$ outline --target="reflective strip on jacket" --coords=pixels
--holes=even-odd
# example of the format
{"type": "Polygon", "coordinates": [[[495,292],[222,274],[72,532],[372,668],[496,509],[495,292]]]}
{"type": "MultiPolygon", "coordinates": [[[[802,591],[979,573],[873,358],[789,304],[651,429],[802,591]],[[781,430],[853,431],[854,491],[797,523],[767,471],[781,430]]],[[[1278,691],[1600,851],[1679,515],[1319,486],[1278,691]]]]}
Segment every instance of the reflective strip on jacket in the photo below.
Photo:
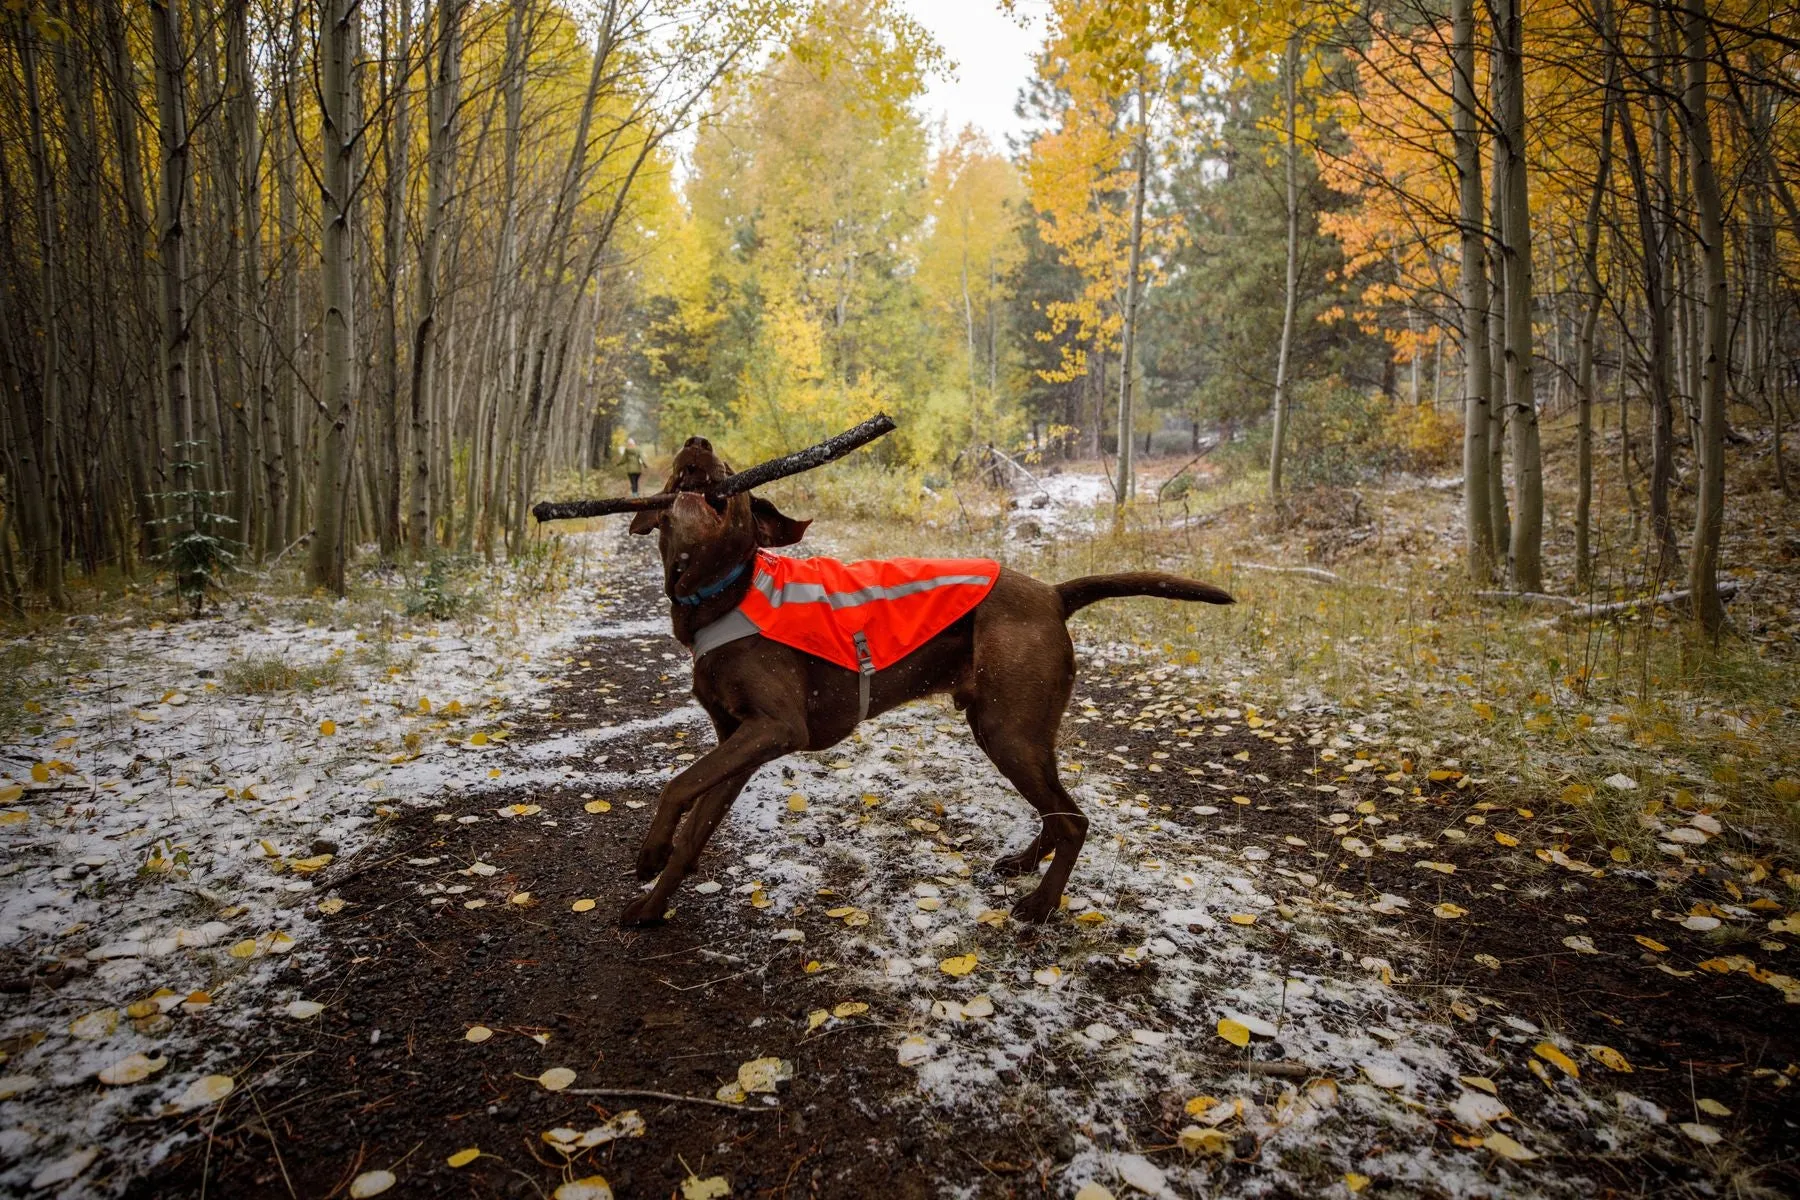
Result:
{"type": "Polygon", "coordinates": [[[999,563],[984,559],[953,560],[903,558],[846,563],[824,558],[796,559],[758,550],[752,585],[739,610],[764,636],[854,671],[862,668],[857,646],[859,634],[874,670],[883,670],[917,649],[982,602],[998,577],[999,563]]]}

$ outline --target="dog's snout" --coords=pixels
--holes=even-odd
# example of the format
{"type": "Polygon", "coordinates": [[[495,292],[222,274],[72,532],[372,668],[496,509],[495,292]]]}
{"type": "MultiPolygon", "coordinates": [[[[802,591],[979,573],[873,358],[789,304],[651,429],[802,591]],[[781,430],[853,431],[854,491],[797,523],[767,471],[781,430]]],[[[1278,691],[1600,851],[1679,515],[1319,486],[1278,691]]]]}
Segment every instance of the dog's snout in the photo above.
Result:
{"type": "Polygon", "coordinates": [[[684,444],[684,448],[694,448],[706,451],[711,452],[713,448],[711,443],[707,438],[695,435],[688,438],[684,444]]]}

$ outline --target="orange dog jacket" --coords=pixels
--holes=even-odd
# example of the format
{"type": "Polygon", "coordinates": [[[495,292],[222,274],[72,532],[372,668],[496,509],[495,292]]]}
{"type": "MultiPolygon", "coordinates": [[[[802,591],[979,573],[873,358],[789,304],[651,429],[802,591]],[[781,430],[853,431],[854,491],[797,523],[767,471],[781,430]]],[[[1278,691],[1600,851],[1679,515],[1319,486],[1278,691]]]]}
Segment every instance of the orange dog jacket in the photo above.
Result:
{"type": "Polygon", "coordinates": [[[994,585],[1000,567],[994,560],[968,560],[903,558],[846,563],[824,558],[798,559],[758,551],[752,586],[739,610],[762,635],[854,671],[884,670],[920,647],[982,601],[994,585]]]}
{"type": "Polygon", "coordinates": [[[738,608],[694,634],[694,659],[731,641],[757,634],[859,673],[859,720],[869,715],[871,677],[920,647],[979,604],[993,588],[1000,568],[996,561],[904,558],[846,563],[824,558],[796,559],[758,550],[751,588],[738,608]]]}

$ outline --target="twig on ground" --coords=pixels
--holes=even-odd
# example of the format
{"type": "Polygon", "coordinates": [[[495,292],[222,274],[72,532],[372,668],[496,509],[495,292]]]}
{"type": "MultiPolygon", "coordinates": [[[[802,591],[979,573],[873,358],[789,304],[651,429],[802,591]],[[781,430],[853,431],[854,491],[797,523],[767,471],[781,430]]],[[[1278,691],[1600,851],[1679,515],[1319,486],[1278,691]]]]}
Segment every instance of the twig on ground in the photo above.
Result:
{"type": "Polygon", "coordinates": [[[611,1098],[628,1098],[651,1099],[719,1108],[735,1112],[757,1114],[783,1111],[779,1106],[758,1108],[709,1098],[641,1089],[587,1089],[567,1088],[562,1091],[563,1095],[611,1098]]]}

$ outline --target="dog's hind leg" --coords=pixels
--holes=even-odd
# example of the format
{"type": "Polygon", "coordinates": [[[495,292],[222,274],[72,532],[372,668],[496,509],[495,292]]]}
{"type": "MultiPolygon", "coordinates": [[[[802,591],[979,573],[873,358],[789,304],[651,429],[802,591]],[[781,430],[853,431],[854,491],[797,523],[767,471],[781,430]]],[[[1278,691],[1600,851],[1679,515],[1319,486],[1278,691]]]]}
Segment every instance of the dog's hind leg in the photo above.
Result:
{"type": "Polygon", "coordinates": [[[1088,821],[1064,788],[1057,774],[1052,741],[1032,745],[1016,737],[983,738],[983,748],[999,770],[1041,814],[1043,828],[1024,851],[1000,861],[996,868],[1004,873],[1023,874],[1035,869],[1045,852],[1054,857],[1038,888],[1014,904],[1013,914],[1021,920],[1041,923],[1059,909],[1062,896],[1085,837],[1088,821]]]}
{"type": "Polygon", "coordinates": [[[1073,687],[1073,654],[1060,620],[1048,631],[1036,623],[983,628],[978,614],[974,686],[965,693],[968,721],[979,747],[1040,814],[1043,826],[1027,847],[998,861],[996,870],[1009,876],[1033,872],[1046,854],[1055,856],[1039,887],[1016,904],[1013,911],[1021,920],[1043,921],[1056,911],[1086,834],[1087,821],[1061,783],[1055,761],[1056,734],[1073,687]]]}

